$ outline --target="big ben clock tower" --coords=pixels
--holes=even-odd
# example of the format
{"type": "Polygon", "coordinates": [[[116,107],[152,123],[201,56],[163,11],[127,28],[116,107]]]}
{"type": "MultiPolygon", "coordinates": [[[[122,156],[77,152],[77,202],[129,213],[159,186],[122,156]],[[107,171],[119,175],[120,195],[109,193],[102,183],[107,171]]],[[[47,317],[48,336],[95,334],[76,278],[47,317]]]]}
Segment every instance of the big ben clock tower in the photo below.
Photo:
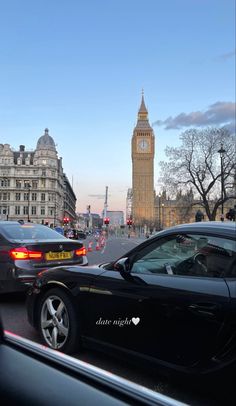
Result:
{"type": "Polygon", "coordinates": [[[142,225],[146,224],[149,225],[154,219],[154,159],[155,139],[153,130],[149,123],[148,116],[148,112],[144,100],[144,95],[142,94],[141,104],[138,113],[138,117],[136,127],[134,128],[132,140],[132,191],[133,195],[132,200],[132,212],[133,220],[135,225],[142,225]]]}

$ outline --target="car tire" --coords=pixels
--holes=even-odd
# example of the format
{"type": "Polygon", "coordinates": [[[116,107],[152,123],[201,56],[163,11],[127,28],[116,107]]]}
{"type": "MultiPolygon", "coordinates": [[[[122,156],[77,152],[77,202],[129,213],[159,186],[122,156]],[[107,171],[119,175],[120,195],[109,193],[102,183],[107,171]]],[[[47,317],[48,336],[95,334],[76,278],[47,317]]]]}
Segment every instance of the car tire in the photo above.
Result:
{"type": "Polygon", "coordinates": [[[42,339],[47,346],[53,349],[69,354],[74,353],[79,347],[79,321],[76,315],[75,308],[68,294],[59,288],[53,288],[46,292],[42,297],[39,303],[37,316],[39,333],[42,339]]]}

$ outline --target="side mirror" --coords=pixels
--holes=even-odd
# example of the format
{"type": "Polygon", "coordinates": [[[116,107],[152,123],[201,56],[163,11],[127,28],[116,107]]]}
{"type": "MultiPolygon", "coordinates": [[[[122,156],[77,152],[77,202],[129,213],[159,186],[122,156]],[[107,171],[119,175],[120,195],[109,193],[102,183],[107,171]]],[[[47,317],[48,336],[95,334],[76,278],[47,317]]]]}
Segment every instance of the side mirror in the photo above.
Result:
{"type": "Polygon", "coordinates": [[[124,273],[129,273],[130,269],[129,258],[125,257],[118,260],[118,261],[114,263],[114,269],[119,272],[124,273]]]}

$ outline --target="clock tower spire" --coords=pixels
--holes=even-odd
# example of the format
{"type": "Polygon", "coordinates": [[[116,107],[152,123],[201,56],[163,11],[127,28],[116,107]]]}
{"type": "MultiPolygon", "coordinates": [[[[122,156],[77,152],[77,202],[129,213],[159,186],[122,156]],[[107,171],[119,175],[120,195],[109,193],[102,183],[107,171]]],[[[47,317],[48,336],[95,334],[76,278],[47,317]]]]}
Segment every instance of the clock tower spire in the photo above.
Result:
{"type": "Polygon", "coordinates": [[[141,103],[138,113],[138,120],[148,120],[148,113],[144,100],[144,92],[142,89],[142,96],[141,103]]]}
{"type": "Polygon", "coordinates": [[[155,138],[153,130],[149,123],[148,115],[148,111],[145,104],[143,90],[142,95],[141,104],[138,113],[137,123],[134,129],[132,139],[132,190],[133,194],[132,203],[132,213],[134,224],[142,226],[146,225],[149,226],[154,222],[154,200],[155,196],[154,187],[154,162],[155,142],[155,138]]]}

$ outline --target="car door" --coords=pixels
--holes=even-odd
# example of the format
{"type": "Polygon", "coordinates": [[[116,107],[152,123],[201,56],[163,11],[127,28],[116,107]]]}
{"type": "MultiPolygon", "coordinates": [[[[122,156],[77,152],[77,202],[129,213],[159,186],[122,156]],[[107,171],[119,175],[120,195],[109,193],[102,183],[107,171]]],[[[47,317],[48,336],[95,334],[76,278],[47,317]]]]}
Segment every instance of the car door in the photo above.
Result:
{"type": "MultiPolygon", "coordinates": [[[[92,312],[93,316],[91,330],[93,336],[108,343],[118,345],[130,350],[168,362],[184,366],[191,365],[214,354],[220,341],[220,335],[224,320],[229,307],[229,295],[227,286],[223,278],[213,273],[212,269],[203,262],[202,253],[211,247],[210,236],[173,234],[168,237],[153,240],[130,258],[130,272],[118,272],[114,270],[105,271],[103,275],[98,278],[92,292],[92,312]],[[202,259],[202,265],[195,261],[196,256],[202,259]]],[[[216,268],[220,265],[218,259],[216,268]]]]}
{"type": "Polygon", "coordinates": [[[230,258],[226,255],[226,251],[222,247],[224,240],[213,236],[176,234],[161,240],[157,240],[137,255],[134,259],[131,271],[132,276],[137,274],[145,283],[146,298],[143,302],[143,310],[145,337],[145,341],[140,344],[140,351],[148,355],[164,361],[184,366],[189,366],[199,361],[211,357],[217,350],[221,341],[222,329],[230,304],[229,291],[223,276],[230,258]]]}
{"type": "Polygon", "coordinates": [[[123,274],[114,269],[104,270],[104,271],[94,282],[90,289],[89,307],[88,311],[89,313],[87,327],[88,327],[87,334],[90,338],[104,342],[104,343],[134,350],[135,336],[143,334],[141,320],[142,302],[143,299],[142,294],[146,295],[145,290],[143,293],[139,285],[147,283],[137,276],[132,276],[128,273],[123,274]]]}

